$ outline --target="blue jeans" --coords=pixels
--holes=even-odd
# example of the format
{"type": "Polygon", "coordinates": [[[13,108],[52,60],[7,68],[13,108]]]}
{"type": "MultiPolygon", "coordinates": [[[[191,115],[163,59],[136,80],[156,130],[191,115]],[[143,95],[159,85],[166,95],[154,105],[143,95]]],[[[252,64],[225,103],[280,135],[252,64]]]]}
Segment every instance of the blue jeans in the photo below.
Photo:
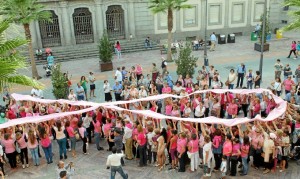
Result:
{"type": "Polygon", "coordinates": [[[228,89],[233,89],[234,88],[234,84],[229,84],[228,89]]]}
{"type": "Polygon", "coordinates": [[[100,144],[99,146],[100,142],[100,134],[95,132],[94,134],[95,136],[95,140],[96,146],[99,151],[100,148],[100,144]]]}
{"type": "Polygon", "coordinates": [[[128,174],[125,174],[121,166],[111,166],[111,179],[115,179],[116,172],[117,172],[121,175],[123,179],[128,179],[128,174]]]}
{"type": "Polygon", "coordinates": [[[249,82],[248,80],[247,85],[247,89],[252,89],[253,87],[253,82],[249,82]]]}
{"type": "Polygon", "coordinates": [[[36,165],[40,165],[40,162],[38,152],[38,147],[31,149],[30,150],[33,160],[33,163],[36,165]]]}
{"type": "Polygon", "coordinates": [[[77,95],[77,100],[80,101],[84,100],[84,95],[77,95]]]}
{"type": "Polygon", "coordinates": [[[47,147],[42,147],[43,151],[44,151],[47,162],[48,163],[54,162],[52,160],[52,144],[50,143],[51,144],[47,147]]]}
{"type": "Polygon", "coordinates": [[[75,137],[70,137],[71,145],[71,149],[74,150],[75,150],[76,146],[76,137],[74,136],[75,137]]]}
{"type": "Polygon", "coordinates": [[[66,150],[66,145],[67,139],[65,138],[61,139],[57,139],[57,142],[59,146],[59,151],[60,157],[62,157],[64,153],[64,156],[68,156],[65,154],[67,153],[66,150]]]}
{"type": "Polygon", "coordinates": [[[248,156],[246,157],[242,157],[243,173],[245,176],[248,172],[248,168],[249,170],[248,166],[248,162],[247,159],[248,161],[248,156]]]}

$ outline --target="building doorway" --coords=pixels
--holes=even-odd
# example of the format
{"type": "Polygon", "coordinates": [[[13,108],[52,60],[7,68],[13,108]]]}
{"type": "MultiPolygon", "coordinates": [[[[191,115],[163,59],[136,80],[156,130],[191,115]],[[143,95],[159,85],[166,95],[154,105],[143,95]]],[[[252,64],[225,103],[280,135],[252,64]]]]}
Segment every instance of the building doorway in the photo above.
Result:
{"type": "Polygon", "coordinates": [[[124,18],[124,11],[120,5],[111,5],[113,6],[109,6],[106,12],[106,19],[107,33],[110,38],[121,39],[125,39],[125,35],[124,18]]]}

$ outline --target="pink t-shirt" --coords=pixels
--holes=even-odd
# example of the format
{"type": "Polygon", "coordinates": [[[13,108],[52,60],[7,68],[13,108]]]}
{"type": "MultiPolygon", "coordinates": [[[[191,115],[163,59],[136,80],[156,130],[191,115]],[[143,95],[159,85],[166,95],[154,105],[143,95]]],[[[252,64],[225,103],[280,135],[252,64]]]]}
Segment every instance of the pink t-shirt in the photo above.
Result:
{"type": "Polygon", "coordinates": [[[68,133],[69,137],[74,137],[75,136],[74,133],[74,129],[70,126],[66,128],[66,129],[68,133]]]}
{"type": "Polygon", "coordinates": [[[113,125],[112,123],[106,123],[108,124],[104,124],[103,127],[104,135],[107,136],[108,136],[109,132],[109,131],[113,125]]]}
{"type": "MultiPolygon", "coordinates": [[[[237,154],[238,154],[238,150],[240,150],[240,145],[238,142],[236,145],[235,143],[232,147],[232,154],[237,154]]],[[[238,155],[234,155],[236,156],[238,155]]]]}
{"type": "Polygon", "coordinates": [[[189,94],[193,92],[193,89],[190,87],[186,87],[186,92],[189,94]]]}
{"type": "Polygon", "coordinates": [[[44,138],[40,138],[40,142],[42,147],[46,148],[47,146],[48,148],[51,143],[51,141],[48,135],[44,138]]]}
{"type": "Polygon", "coordinates": [[[246,145],[242,144],[241,149],[241,157],[243,157],[243,158],[248,156],[250,146],[248,145],[246,145]],[[243,152],[244,149],[246,152],[243,152]]]}
{"type": "Polygon", "coordinates": [[[191,148],[190,152],[193,153],[198,152],[199,146],[199,142],[196,138],[196,140],[191,140],[188,144],[189,148],[190,146],[191,148]]]}
{"type": "MultiPolygon", "coordinates": [[[[251,145],[255,148],[253,149],[257,149],[258,148],[258,143],[263,143],[263,139],[264,140],[262,136],[263,135],[258,135],[258,137],[255,131],[253,131],[250,133],[251,139],[251,145]]],[[[259,147],[260,149],[261,147],[262,146],[259,147]]]]}
{"type": "Polygon", "coordinates": [[[187,140],[185,139],[178,139],[177,142],[177,150],[179,153],[183,153],[185,150],[187,144],[187,140]]]}
{"type": "Polygon", "coordinates": [[[230,156],[231,156],[232,150],[232,143],[228,141],[225,141],[223,145],[223,155],[230,156]]]}
{"type": "Polygon", "coordinates": [[[165,108],[166,113],[165,111],[166,115],[169,115],[170,116],[172,112],[172,105],[166,105],[165,108]]]}
{"type": "Polygon", "coordinates": [[[18,140],[17,141],[18,144],[20,149],[23,149],[27,147],[27,144],[24,138],[24,133],[21,138],[18,140]]]}
{"type": "Polygon", "coordinates": [[[101,125],[99,121],[95,121],[97,122],[95,124],[93,120],[92,122],[94,126],[94,132],[96,133],[100,133],[100,129],[99,131],[100,128],[100,124],[101,125]]]}
{"type": "Polygon", "coordinates": [[[33,144],[28,140],[28,143],[27,144],[29,149],[33,149],[37,147],[38,145],[38,143],[36,139],[33,144]]]}
{"type": "Polygon", "coordinates": [[[134,128],[132,132],[133,141],[134,140],[138,139],[137,138],[138,133],[137,128],[134,128]]]}
{"type": "Polygon", "coordinates": [[[284,84],[285,90],[290,91],[291,91],[292,87],[292,85],[294,85],[295,84],[293,80],[286,79],[285,81],[284,79],[284,84]]]}
{"type": "Polygon", "coordinates": [[[171,88],[169,87],[163,87],[162,89],[162,93],[171,93],[171,88]]]}
{"type": "Polygon", "coordinates": [[[172,110],[171,115],[174,117],[180,117],[179,111],[177,110],[172,110]]]}
{"type": "Polygon", "coordinates": [[[145,145],[147,140],[146,141],[146,136],[144,132],[140,133],[138,133],[137,138],[137,139],[140,143],[138,144],[141,146],[145,145]]]}
{"type": "Polygon", "coordinates": [[[14,140],[10,139],[6,140],[3,140],[0,142],[4,145],[5,149],[5,153],[7,153],[7,154],[15,152],[15,149],[14,140]]]}
{"type": "Polygon", "coordinates": [[[130,129],[132,129],[133,125],[131,123],[127,123],[125,126],[130,129]]]}

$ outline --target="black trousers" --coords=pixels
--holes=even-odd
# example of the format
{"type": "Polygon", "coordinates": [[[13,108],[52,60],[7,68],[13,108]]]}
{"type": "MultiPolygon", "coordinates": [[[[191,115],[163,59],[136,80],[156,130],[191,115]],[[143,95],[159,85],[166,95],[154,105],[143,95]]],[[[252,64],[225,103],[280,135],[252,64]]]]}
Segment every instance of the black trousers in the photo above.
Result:
{"type": "Polygon", "coordinates": [[[4,163],[0,162],[0,165],[3,175],[5,175],[4,168],[4,163]]]}
{"type": "Polygon", "coordinates": [[[92,137],[92,131],[91,127],[88,127],[87,129],[86,127],[87,137],[89,141],[87,142],[91,143],[92,137]]]}
{"type": "Polygon", "coordinates": [[[294,54],[297,58],[296,50],[290,50],[290,52],[288,56],[289,59],[291,55],[293,52],[294,54]]]}
{"type": "Polygon", "coordinates": [[[230,173],[232,176],[236,176],[237,171],[237,167],[238,159],[237,157],[231,157],[230,162],[231,162],[230,173]]]}
{"type": "Polygon", "coordinates": [[[255,149],[254,151],[253,156],[253,162],[254,166],[260,168],[258,167],[263,166],[263,159],[261,155],[261,153],[257,153],[255,149]]]}
{"type": "Polygon", "coordinates": [[[238,73],[238,76],[237,85],[235,86],[240,87],[242,88],[243,87],[244,73],[238,73]]]}
{"type": "MultiPolygon", "coordinates": [[[[186,160],[185,158],[187,154],[186,152],[182,154],[181,158],[178,157],[179,163],[179,170],[177,171],[181,172],[185,172],[186,160]]],[[[179,152],[178,155],[179,157],[179,152]]]]}
{"type": "Polygon", "coordinates": [[[222,159],[222,154],[214,154],[215,164],[215,168],[213,169],[219,170],[221,165],[222,159]]]}
{"type": "Polygon", "coordinates": [[[248,104],[242,104],[242,110],[244,114],[244,117],[247,117],[248,111],[248,104]]]}
{"type": "Polygon", "coordinates": [[[25,148],[21,149],[20,155],[22,164],[24,164],[24,157],[27,165],[28,163],[28,150],[26,146],[25,148]]]}
{"type": "Polygon", "coordinates": [[[144,166],[147,165],[147,157],[146,148],[146,144],[142,146],[139,145],[138,148],[140,156],[139,164],[140,166],[144,166]]]}
{"type": "Polygon", "coordinates": [[[83,143],[83,153],[87,153],[87,147],[86,142],[87,144],[87,138],[85,137],[83,138],[81,138],[83,143]]]}
{"type": "Polygon", "coordinates": [[[16,168],[17,163],[16,160],[16,152],[11,152],[13,153],[7,153],[6,155],[9,161],[11,168],[16,168]]]}

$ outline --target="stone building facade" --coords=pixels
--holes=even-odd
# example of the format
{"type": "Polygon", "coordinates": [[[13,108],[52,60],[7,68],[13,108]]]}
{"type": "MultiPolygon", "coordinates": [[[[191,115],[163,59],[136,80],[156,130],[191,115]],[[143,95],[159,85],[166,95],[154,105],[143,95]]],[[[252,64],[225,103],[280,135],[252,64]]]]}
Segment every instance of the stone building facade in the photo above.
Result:
{"type": "MultiPolygon", "coordinates": [[[[166,14],[153,14],[148,8],[149,5],[148,0],[40,0],[40,3],[45,4],[45,10],[52,12],[52,23],[42,21],[32,23],[31,28],[34,47],[38,48],[62,46],[72,46],[80,44],[97,43],[104,31],[110,36],[115,39],[128,39],[131,34],[134,38],[141,39],[149,36],[154,40],[166,39],[167,27],[167,18],[166,14]]],[[[207,25],[208,33],[215,32],[218,34],[238,33],[246,35],[254,30],[254,26],[260,22],[260,16],[262,15],[265,0],[207,0],[207,25]]],[[[187,4],[191,4],[194,8],[181,10],[174,13],[174,40],[184,39],[188,36],[204,37],[206,0],[189,0],[187,4]]],[[[275,3],[277,9],[280,9],[279,0],[268,0],[267,6],[272,14],[272,3],[275,3]]],[[[277,17],[278,10],[273,13],[277,17]]]]}

